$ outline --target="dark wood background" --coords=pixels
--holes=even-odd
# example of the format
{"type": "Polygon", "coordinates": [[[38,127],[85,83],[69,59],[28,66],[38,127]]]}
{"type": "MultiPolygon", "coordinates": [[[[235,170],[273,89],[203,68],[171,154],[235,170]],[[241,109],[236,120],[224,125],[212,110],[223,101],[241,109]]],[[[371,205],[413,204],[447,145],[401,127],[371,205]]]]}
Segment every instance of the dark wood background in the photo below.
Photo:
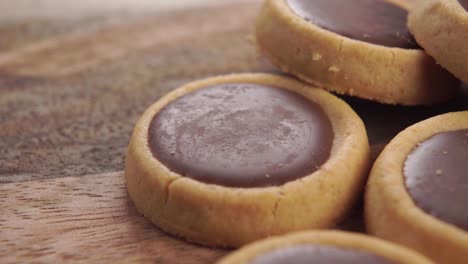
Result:
{"type": "MultiPolygon", "coordinates": [[[[138,12],[73,12],[72,8],[54,15],[35,17],[28,13],[15,16],[9,13],[0,19],[0,263],[28,262],[74,261],[79,262],[108,262],[207,263],[215,261],[228,251],[201,247],[167,236],[139,215],[128,198],[122,173],[126,147],[135,122],[147,107],[167,92],[190,81],[215,75],[239,72],[266,72],[279,73],[273,66],[258,56],[252,43],[253,23],[260,1],[227,1],[204,7],[193,5],[189,8],[163,8],[138,12]]],[[[382,105],[353,98],[343,97],[362,117],[366,125],[374,158],[395,134],[413,123],[441,113],[468,109],[468,93],[466,88],[459,97],[446,104],[430,107],[405,107],[382,105]]],[[[347,229],[363,230],[358,208],[343,226],[347,229]]],[[[59,1],[43,8],[60,8],[59,1]]]]}

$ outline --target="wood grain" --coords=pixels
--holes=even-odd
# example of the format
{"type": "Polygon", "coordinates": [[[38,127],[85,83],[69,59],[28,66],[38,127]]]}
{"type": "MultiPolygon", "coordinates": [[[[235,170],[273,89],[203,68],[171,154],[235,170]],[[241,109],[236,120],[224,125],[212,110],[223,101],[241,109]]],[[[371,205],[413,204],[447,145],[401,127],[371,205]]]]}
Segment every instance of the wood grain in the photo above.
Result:
{"type": "MultiPolygon", "coordinates": [[[[0,54],[0,67],[17,75],[36,76],[59,76],[78,72],[96,65],[105,61],[115,60],[123,57],[129,53],[144,49],[177,43],[184,41],[196,34],[200,36],[208,36],[235,31],[247,25],[237,16],[227,16],[216,9],[212,10],[205,7],[204,12],[214,13],[204,19],[199,19],[200,15],[193,11],[189,13],[164,15],[129,22],[115,19],[101,24],[100,27],[87,28],[57,37],[34,43],[7,53],[0,54]],[[191,28],[187,25],[196,25],[196,28],[191,28]],[[222,26],[217,22],[223,21],[222,26]],[[175,18],[178,23],[173,23],[175,18]]],[[[230,14],[243,14],[244,8],[238,5],[230,6],[230,14]]],[[[253,23],[254,12],[247,17],[253,23]]]]}
{"type": "Polygon", "coordinates": [[[0,13],[0,21],[12,21],[36,19],[55,19],[68,20],[78,18],[88,18],[96,16],[111,16],[115,15],[124,16],[128,16],[132,14],[141,14],[175,10],[176,9],[186,9],[200,6],[217,5],[235,2],[246,1],[253,1],[251,0],[179,0],[175,1],[169,0],[109,0],[91,1],[87,0],[83,1],[69,0],[17,0],[13,1],[7,0],[0,0],[0,8],[3,12],[0,13]]]}
{"type": "MultiPolygon", "coordinates": [[[[127,193],[122,171],[104,174],[90,175],[4,184],[0,184],[0,263],[13,263],[33,261],[39,263],[64,262],[109,263],[134,261],[140,263],[211,263],[230,251],[226,250],[208,248],[189,243],[166,234],[148,221],[137,212],[127,193]]],[[[362,204],[358,204],[344,222],[336,228],[363,233],[362,204]]],[[[381,148],[375,148],[373,153],[377,154],[381,148]]]]}
{"type": "Polygon", "coordinates": [[[0,54],[9,51],[26,46],[31,45],[32,43],[72,32],[81,28],[90,27],[97,27],[102,23],[106,23],[107,20],[113,20],[109,17],[89,17],[87,18],[82,18],[70,20],[55,20],[43,18],[29,19],[25,19],[18,21],[0,21],[0,54]]]}
{"type": "Polygon", "coordinates": [[[123,169],[123,158],[131,130],[144,109],[164,94],[180,85],[195,79],[221,74],[251,71],[272,71],[271,67],[257,57],[254,48],[247,38],[252,31],[252,24],[258,8],[256,3],[238,5],[188,10],[148,19],[124,21],[117,26],[105,27],[105,36],[122,41],[123,51],[117,57],[97,55],[95,60],[89,52],[114,46],[92,29],[80,29],[80,33],[73,33],[39,42],[9,53],[3,57],[22,58],[30,76],[21,76],[17,73],[23,66],[8,62],[0,67],[0,161],[0,182],[9,182],[98,173],[123,169]],[[134,44],[126,45],[132,41],[119,36],[134,31],[140,36],[155,34],[159,38],[148,40],[153,44],[134,50],[134,44]],[[42,76],[44,72],[50,72],[63,66],[66,70],[80,68],[71,74],[57,77],[42,76]],[[49,66],[46,71],[38,66],[45,64],[49,66]],[[24,56],[24,50],[35,56],[24,56]],[[176,29],[174,35],[166,29],[176,29]],[[75,45],[73,41],[77,41],[85,46],[75,45]],[[211,20],[215,16],[223,21],[211,20]],[[81,54],[75,58],[73,54],[81,54]],[[214,15],[206,16],[207,12],[214,15]]]}
{"type": "Polygon", "coordinates": [[[5,184],[0,185],[0,263],[21,263],[25,262],[46,263],[76,262],[89,263],[127,263],[131,261],[142,263],[211,263],[226,253],[226,251],[196,246],[168,236],[137,213],[127,194],[123,174],[118,172],[114,173],[29,182],[5,184]]]}

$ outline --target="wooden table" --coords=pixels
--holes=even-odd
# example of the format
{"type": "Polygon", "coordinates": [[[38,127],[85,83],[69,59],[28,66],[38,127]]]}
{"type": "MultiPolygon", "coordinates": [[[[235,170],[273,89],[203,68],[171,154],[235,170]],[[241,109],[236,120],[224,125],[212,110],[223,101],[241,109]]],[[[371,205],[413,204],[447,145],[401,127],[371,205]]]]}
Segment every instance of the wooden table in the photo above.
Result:
{"type": "MultiPolygon", "coordinates": [[[[0,263],[29,262],[126,262],[131,261],[165,263],[211,263],[226,254],[225,250],[204,248],[167,236],[137,213],[127,195],[122,173],[124,156],[132,128],[144,109],[168,91],[192,80],[215,75],[237,72],[279,72],[257,55],[251,41],[254,19],[259,7],[259,1],[211,1],[209,6],[195,5],[202,1],[158,1],[140,0],[130,6],[126,0],[120,0],[111,5],[80,6],[79,2],[54,0],[41,1],[43,6],[30,6],[39,2],[31,0],[12,1],[4,0],[0,2],[0,10],[10,10],[0,14],[0,263]]],[[[437,114],[451,111],[468,109],[468,91],[446,104],[433,107],[406,107],[388,106],[351,98],[344,97],[363,119],[367,127],[374,158],[396,133],[411,124],[437,114]]],[[[347,229],[362,229],[359,208],[343,226],[347,229]]]]}

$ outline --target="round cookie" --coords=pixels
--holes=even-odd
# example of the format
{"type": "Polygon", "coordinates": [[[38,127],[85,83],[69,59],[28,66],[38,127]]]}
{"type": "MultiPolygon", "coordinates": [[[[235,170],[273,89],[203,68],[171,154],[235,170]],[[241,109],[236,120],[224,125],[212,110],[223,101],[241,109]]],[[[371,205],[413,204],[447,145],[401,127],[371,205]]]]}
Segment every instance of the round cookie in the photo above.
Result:
{"type": "Polygon", "coordinates": [[[431,118],[407,128],[395,137],[382,152],[373,166],[367,186],[365,201],[365,216],[367,229],[372,234],[410,247],[426,255],[439,263],[465,264],[468,257],[468,211],[466,207],[468,196],[468,111],[450,113],[431,118]]]}
{"type": "Polygon", "coordinates": [[[463,81],[468,82],[468,45],[468,0],[425,0],[416,2],[411,8],[408,19],[408,27],[414,35],[417,41],[424,49],[429,54],[441,65],[463,81]]]}
{"type": "Polygon", "coordinates": [[[147,109],[135,127],[128,150],[125,169],[128,191],[138,210],[154,223],[167,232],[201,244],[223,247],[237,247],[249,242],[269,236],[297,230],[332,227],[344,217],[361,191],[369,166],[369,149],[366,132],[362,121],[346,103],[325,91],[313,88],[296,80],[268,74],[236,74],[206,79],[188,84],[169,93],[147,109]]]}
{"type": "Polygon", "coordinates": [[[337,231],[307,231],[287,235],[280,237],[275,237],[256,242],[246,246],[220,260],[217,264],[283,264],[287,263],[304,264],[313,263],[320,264],[324,263],[349,264],[359,263],[366,264],[431,264],[432,262],[421,255],[411,250],[395,244],[372,237],[363,235],[337,231]]]}
{"type": "Polygon", "coordinates": [[[273,0],[265,2],[256,23],[256,41],[259,51],[284,71],[291,73],[312,84],[335,92],[391,104],[416,105],[433,104],[446,101],[455,95],[459,87],[459,81],[441,67],[417,45],[406,26],[406,18],[407,12],[402,1],[368,0],[353,1],[325,0],[308,1],[304,0],[273,0]]]}

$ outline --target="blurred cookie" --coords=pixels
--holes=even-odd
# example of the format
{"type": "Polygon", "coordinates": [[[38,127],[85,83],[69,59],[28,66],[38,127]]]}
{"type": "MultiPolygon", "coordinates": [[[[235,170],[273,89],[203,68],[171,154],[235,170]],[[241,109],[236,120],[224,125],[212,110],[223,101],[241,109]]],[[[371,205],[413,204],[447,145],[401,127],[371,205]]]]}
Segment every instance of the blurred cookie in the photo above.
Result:
{"type": "Polygon", "coordinates": [[[139,211],[165,231],[195,242],[212,246],[235,247],[268,236],[297,230],[332,227],[343,218],[360,194],[368,169],[369,149],[366,132],[362,121],[346,103],[325,91],[313,88],[296,80],[267,74],[240,74],[212,78],[191,83],[173,91],[148,108],[136,125],[128,150],[125,172],[129,193],[139,211]]]}
{"type": "Polygon", "coordinates": [[[409,28],[414,35],[417,41],[424,49],[429,54],[441,65],[463,81],[468,82],[468,4],[468,0],[425,0],[423,1],[416,1],[412,7],[408,19],[408,24],[409,28]]]}
{"type": "Polygon", "coordinates": [[[410,247],[428,256],[439,263],[447,263],[460,264],[465,263],[468,258],[468,212],[466,204],[468,200],[468,111],[445,114],[431,118],[407,128],[393,139],[378,158],[372,169],[367,187],[365,203],[366,224],[369,232],[375,235],[410,247]]]}
{"type": "Polygon", "coordinates": [[[310,83],[334,92],[355,96],[384,103],[410,105],[433,104],[446,101],[455,95],[459,82],[421,49],[407,29],[406,22],[407,12],[402,3],[379,0],[344,1],[338,0],[267,0],[264,5],[256,23],[256,42],[260,51],[276,65],[286,72],[291,73],[310,83]]]}
{"type": "Polygon", "coordinates": [[[286,235],[282,237],[275,237],[256,242],[246,246],[230,254],[218,262],[218,264],[284,264],[288,263],[303,264],[315,263],[318,264],[325,263],[348,264],[358,263],[367,264],[431,264],[432,262],[421,255],[411,250],[398,245],[375,238],[359,234],[335,231],[308,231],[286,235]]]}

